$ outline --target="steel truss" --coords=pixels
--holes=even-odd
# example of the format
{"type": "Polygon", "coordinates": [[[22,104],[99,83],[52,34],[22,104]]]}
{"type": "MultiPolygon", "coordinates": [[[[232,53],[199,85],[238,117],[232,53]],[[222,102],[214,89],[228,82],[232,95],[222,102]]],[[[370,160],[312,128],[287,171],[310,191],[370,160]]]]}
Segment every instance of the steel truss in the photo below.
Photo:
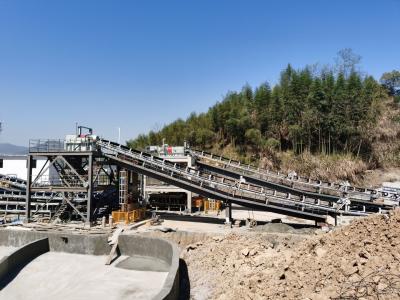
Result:
{"type": "Polygon", "coordinates": [[[43,207],[51,206],[52,220],[56,220],[66,212],[88,224],[93,223],[96,201],[100,203],[101,197],[110,195],[109,187],[115,185],[116,179],[114,168],[110,165],[108,160],[101,156],[99,152],[95,150],[91,151],[64,151],[61,149],[54,151],[54,147],[48,152],[46,147],[41,147],[39,152],[30,152],[28,156],[27,179],[25,198],[25,213],[27,222],[32,220],[35,215],[43,211],[43,207]],[[32,177],[32,161],[39,157],[48,159],[36,177],[32,177]],[[48,197],[42,197],[40,205],[33,210],[32,204],[37,194],[43,193],[48,197]],[[44,175],[50,167],[57,173],[49,176],[44,175]]]}

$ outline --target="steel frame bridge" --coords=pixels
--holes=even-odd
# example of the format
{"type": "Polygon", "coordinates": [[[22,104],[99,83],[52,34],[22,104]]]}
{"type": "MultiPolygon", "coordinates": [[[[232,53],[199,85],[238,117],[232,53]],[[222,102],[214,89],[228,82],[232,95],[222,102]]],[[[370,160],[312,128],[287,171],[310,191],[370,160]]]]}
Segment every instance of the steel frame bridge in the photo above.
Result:
{"type": "Polygon", "coordinates": [[[400,195],[388,192],[381,192],[374,189],[369,189],[353,186],[348,183],[338,183],[326,182],[310,178],[297,176],[297,174],[292,175],[288,175],[266,169],[259,168],[249,164],[242,164],[241,162],[207,152],[193,149],[188,149],[189,153],[196,158],[196,161],[199,166],[210,171],[215,172],[236,178],[242,176],[247,180],[254,183],[267,185],[271,188],[275,188],[302,195],[309,195],[315,197],[320,194],[319,198],[332,199],[343,197],[347,197],[353,201],[364,203],[368,203],[379,197],[390,200],[392,200],[400,195]]]}
{"type": "MultiPolygon", "coordinates": [[[[38,216],[48,214],[50,219],[58,217],[68,208],[76,217],[89,224],[95,221],[97,213],[107,207],[108,211],[117,208],[112,199],[119,197],[114,194],[118,188],[120,169],[151,177],[172,185],[210,198],[223,200],[227,207],[227,218],[231,220],[231,204],[263,210],[318,222],[325,222],[328,216],[335,218],[341,215],[362,216],[391,209],[391,204],[375,203],[376,191],[322,182],[295,176],[290,177],[260,169],[205,152],[193,150],[188,150],[197,160],[196,166],[183,168],[167,160],[103,139],[95,139],[79,145],[72,149],[66,148],[63,140],[36,140],[30,142],[28,161],[28,180],[25,182],[0,176],[0,181],[8,182],[11,189],[0,191],[0,213],[25,214],[26,221],[35,220],[38,216]],[[38,157],[44,157],[48,160],[37,176],[32,178],[32,160],[38,157]],[[58,177],[45,179],[43,174],[52,166],[57,170],[58,177]],[[344,197],[350,201],[343,202],[344,197]],[[21,190],[25,183],[25,191],[21,190]]],[[[394,196],[386,194],[381,196],[390,198],[394,196]]]]}

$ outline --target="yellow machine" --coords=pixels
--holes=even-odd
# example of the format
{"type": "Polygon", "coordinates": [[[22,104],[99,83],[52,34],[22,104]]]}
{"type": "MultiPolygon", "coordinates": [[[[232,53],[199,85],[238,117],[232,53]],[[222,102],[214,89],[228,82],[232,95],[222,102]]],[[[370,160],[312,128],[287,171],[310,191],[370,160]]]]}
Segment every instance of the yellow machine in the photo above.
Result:
{"type": "Polygon", "coordinates": [[[204,212],[206,212],[211,211],[209,212],[215,211],[217,212],[221,210],[221,201],[219,200],[208,199],[200,197],[197,197],[193,199],[193,206],[197,208],[199,209],[197,210],[204,210],[204,212]]]}
{"type": "Polygon", "coordinates": [[[136,208],[136,209],[129,211],[113,211],[112,214],[113,221],[116,223],[120,223],[125,222],[123,223],[127,224],[141,220],[145,218],[146,209],[144,208],[136,208]]]}
{"type": "Polygon", "coordinates": [[[204,210],[205,212],[212,211],[216,211],[216,212],[220,211],[221,207],[221,202],[220,200],[216,200],[208,199],[209,200],[204,200],[204,210]]]}

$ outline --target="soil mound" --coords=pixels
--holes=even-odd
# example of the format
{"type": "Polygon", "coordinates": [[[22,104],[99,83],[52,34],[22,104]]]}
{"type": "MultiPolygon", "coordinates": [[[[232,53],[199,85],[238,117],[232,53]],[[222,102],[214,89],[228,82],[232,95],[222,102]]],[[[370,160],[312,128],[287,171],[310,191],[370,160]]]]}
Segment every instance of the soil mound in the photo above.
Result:
{"type": "Polygon", "coordinates": [[[196,247],[186,250],[183,256],[188,265],[193,297],[197,299],[356,299],[400,299],[400,211],[394,211],[387,215],[377,215],[355,220],[349,225],[326,234],[317,234],[299,242],[290,235],[278,234],[273,240],[265,238],[265,234],[246,235],[230,234],[222,238],[216,238],[196,247]]]}

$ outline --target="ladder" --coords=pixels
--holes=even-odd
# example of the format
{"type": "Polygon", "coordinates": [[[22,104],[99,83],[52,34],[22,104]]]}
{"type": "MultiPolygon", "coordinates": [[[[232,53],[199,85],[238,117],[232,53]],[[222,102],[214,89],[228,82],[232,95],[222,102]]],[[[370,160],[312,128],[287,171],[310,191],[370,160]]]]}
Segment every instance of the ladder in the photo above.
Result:
{"type": "Polygon", "coordinates": [[[52,218],[53,222],[51,223],[57,223],[60,219],[60,218],[65,211],[67,210],[68,206],[67,202],[65,201],[63,201],[60,205],[59,209],[57,211],[53,216],[52,218]]]}

